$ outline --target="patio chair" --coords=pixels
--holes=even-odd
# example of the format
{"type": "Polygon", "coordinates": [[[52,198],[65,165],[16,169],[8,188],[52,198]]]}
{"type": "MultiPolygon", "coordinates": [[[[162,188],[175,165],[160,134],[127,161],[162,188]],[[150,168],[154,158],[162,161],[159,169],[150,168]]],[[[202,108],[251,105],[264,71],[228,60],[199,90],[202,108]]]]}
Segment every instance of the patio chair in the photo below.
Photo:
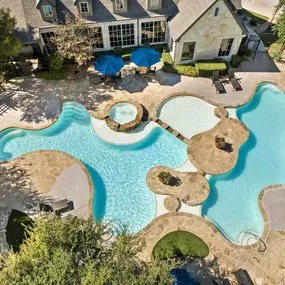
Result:
{"type": "Polygon", "coordinates": [[[212,86],[214,85],[216,89],[216,93],[225,93],[225,89],[221,81],[220,82],[219,71],[213,71],[212,82],[212,86]]]}
{"type": "Polygon", "coordinates": [[[236,79],[234,68],[233,70],[232,68],[228,70],[228,78],[231,84],[232,84],[233,90],[237,91],[241,91],[242,89],[242,88],[237,78],[236,79]]]}

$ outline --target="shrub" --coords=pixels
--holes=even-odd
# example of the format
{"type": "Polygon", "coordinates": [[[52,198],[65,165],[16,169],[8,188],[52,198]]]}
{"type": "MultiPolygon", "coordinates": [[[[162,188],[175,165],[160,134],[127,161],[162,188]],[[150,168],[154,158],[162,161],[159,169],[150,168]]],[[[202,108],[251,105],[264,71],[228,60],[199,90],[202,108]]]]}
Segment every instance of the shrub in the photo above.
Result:
{"type": "Polygon", "coordinates": [[[209,249],[206,243],[195,235],[189,232],[181,231],[176,231],[170,233],[166,235],[160,240],[158,242],[155,246],[153,250],[152,254],[154,258],[162,259],[166,259],[184,256],[194,257],[199,257],[203,258],[209,255],[209,249]]]}
{"type": "Polygon", "coordinates": [[[282,58],[281,53],[279,52],[273,52],[271,57],[274,58],[272,59],[278,62],[280,62],[282,58]]]}
{"type": "Polygon", "coordinates": [[[238,16],[242,16],[243,15],[243,11],[244,10],[241,9],[237,10],[237,14],[238,16]]]}
{"type": "Polygon", "coordinates": [[[67,74],[66,73],[65,71],[59,72],[43,71],[40,70],[40,71],[35,72],[36,77],[48,80],[59,80],[66,79],[67,74]]]}
{"type": "Polygon", "coordinates": [[[241,57],[238,55],[233,55],[230,62],[231,66],[237,68],[240,64],[242,61],[241,57]]]}
{"type": "Polygon", "coordinates": [[[251,19],[249,23],[251,26],[257,26],[257,20],[255,19],[251,19]]]}
{"type": "Polygon", "coordinates": [[[245,52],[245,56],[250,57],[252,56],[252,50],[250,49],[246,49],[245,52]]]}
{"type": "Polygon", "coordinates": [[[120,47],[115,47],[113,50],[114,54],[119,55],[123,54],[122,53],[122,48],[120,47]]]}
{"type": "Polygon", "coordinates": [[[198,76],[195,66],[191,65],[176,65],[175,67],[179,74],[181,75],[193,77],[198,77],[198,76]]]}
{"type": "Polygon", "coordinates": [[[49,67],[51,72],[55,72],[55,73],[59,72],[58,73],[62,71],[62,69],[64,61],[60,55],[56,53],[55,53],[51,55],[49,63],[49,67]]]}
{"type": "Polygon", "coordinates": [[[165,50],[164,51],[162,54],[163,67],[163,71],[171,73],[179,74],[181,75],[193,77],[197,77],[198,75],[194,66],[190,64],[186,65],[173,65],[172,57],[171,56],[169,52],[170,51],[165,50]]]}
{"type": "Polygon", "coordinates": [[[199,62],[197,61],[195,65],[196,70],[198,75],[202,77],[208,77],[212,76],[212,72],[215,71],[220,71],[222,75],[223,74],[226,72],[227,68],[227,66],[225,62],[216,62],[212,61],[208,62],[209,61],[199,62]]]}

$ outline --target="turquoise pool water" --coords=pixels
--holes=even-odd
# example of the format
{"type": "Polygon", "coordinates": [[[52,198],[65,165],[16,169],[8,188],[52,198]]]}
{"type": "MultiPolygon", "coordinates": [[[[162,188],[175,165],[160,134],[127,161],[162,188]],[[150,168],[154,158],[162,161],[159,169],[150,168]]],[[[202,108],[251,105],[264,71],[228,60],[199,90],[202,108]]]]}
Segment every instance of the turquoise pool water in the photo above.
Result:
{"type": "Polygon", "coordinates": [[[264,187],[275,184],[280,184],[285,183],[285,113],[285,95],[275,86],[271,84],[260,84],[257,89],[253,98],[249,103],[237,109],[237,117],[247,126],[250,131],[250,135],[248,141],[241,147],[238,160],[236,166],[228,173],[211,177],[210,182],[211,191],[209,196],[202,207],[202,214],[214,222],[226,236],[236,243],[241,243],[249,231],[261,236],[264,228],[263,219],[259,210],[257,202],[258,195],[264,187]]]}
{"type": "Polygon", "coordinates": [[[154,195],[148,188],[145,180],[147,171],[155,165],[164,165],[170,167],[178,167],[186,161],[187,157],[186,145],[163,129],[159,127],[155,128],[146,138],[139,142],[131,145],[114,145],[101,140],[95,133],[92,127],[90,116],[84,107],[77,103],[65,103],[60,117],[52,126],[42,130],[34,131],[11,128],[0,132],[0,160],[8,160],[32,151],[43,149],[64,151],[82,161],[89,171],[93,180],[94,190],[93,210],[95,219],[103,217],[117,221],[121,224],[127,225],[130,232],[137,232],[149,223],[155,216],[156,207],[154,195]]]}

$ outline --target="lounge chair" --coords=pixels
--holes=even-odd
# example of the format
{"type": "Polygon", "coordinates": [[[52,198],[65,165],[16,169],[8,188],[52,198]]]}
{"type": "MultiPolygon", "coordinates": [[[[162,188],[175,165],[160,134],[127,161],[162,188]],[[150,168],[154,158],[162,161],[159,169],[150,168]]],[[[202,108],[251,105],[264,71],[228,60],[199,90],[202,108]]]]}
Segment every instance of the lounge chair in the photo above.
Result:
{"type": "Polygon", "coordinates": [[[212,81],[212,85],[214,85],[216,89],[216,93],[225,93],[225,89],[221,81],[220,80],[219,75],[219,71],[213,71],[212,81]]]}
{"type": "Polygon", "coordinates": [[[233,90],[237,91],[241,91],[242,89],[242,88],[239,82],[234,73],[234,69],[229,69],[228,72],[228,78],[231,84],[232,84],[233,90]]]}
{"type": "Polygon", "coordinates": [[[70,211],[74,209],[74,206],[72,201],[66,199],[62,199],[55,202],[49,203],[39,203],[39,210],[42,212],[53,212],[57,215],[61,215],[63,213],[70,211]]]}

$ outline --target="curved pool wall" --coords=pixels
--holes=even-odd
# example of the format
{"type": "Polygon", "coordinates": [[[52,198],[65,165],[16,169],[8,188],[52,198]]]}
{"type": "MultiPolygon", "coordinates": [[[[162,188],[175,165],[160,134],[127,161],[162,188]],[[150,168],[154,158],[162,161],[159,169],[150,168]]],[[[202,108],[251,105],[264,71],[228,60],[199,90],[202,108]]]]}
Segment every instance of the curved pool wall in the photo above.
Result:
{"type": "Polygon", "coordinates": [[[127,225],[130,232],[137,232],[147,225],[155,216],[156,210],[155,197],[146,185],[146,174],[151,167],[158,165],[163,165],[173,168],[180,166],[187,160],[186,144],[182,142],[158,126],[145,138],[135,144],[125,145],[118,145],[107,143],[97,136],[92,127],[90,115],[83,106],[77,103],[68,102],[63,104],[63,110],[58,120],[50,126],[41,130],[27,130],[12,128],[0,132],[0,160],[8,160],[29,152],[42,149],[63,151],[80,160],[86,167],[91,175],[94,187],[93,212],[95,219],[105,218],[112,219],[123,225],[127,225]]]}
{"type": "Polygon", "coordinates": [[[190,138],[198,133],[206,131],[214,127],[220,120],[214,115],[214,110],[216,107],[206,102],[199,98],[192,96],[175,96],[169,98],[161,104],[157,113],[157,117],[165,123],[166,123],[185,137],[190,138]]]}
{"type": "Polygon", "coordinates": [[[137,109],[133,104],[126,102],[119,102],[121,103],[117,103],[110,108],[109,115],[111,119],[120,124],[125,124],[130,122],[136,119],[137,113],[137,109]]]}
{"type": "Polygon", "coordinates": [[[208,199],[203,203],[202,210],[202,215],[212,221],[228,239],[238,244],[245,243],[248,238],[252,238],[251,233],[261,236],[264,229],[264,224],[262,216],[258,206],[258,196],[264,187],[276,184],[283,184],[285,181],[285,150],[284,146],[285,138],[285,118],[284,114],[285,106],[285,95],[278,87],[272,84],[264,83],[258,85],[255,93],[251,101],[245,105],[237,108],[237,117],[248,127],[250,134],[248,141],[243,144],[239,152],[239,157],[236,166],[229,172],[225,174],[212,176],[209,181],[211,190],[208,199]]]}

